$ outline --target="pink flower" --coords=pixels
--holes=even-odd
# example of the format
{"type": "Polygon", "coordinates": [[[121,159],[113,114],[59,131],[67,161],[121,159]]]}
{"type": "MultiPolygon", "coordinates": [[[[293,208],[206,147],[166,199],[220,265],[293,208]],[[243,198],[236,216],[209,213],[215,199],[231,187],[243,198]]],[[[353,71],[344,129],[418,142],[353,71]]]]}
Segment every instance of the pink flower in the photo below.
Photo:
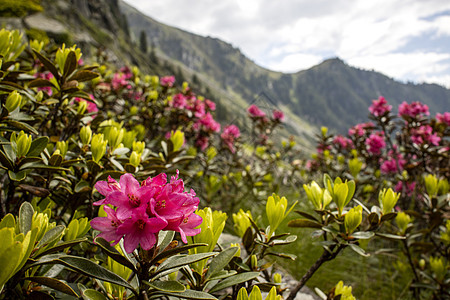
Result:
{"type": "Polygon", "coordinates": [[[378,100],[372,100],[372,104],[369,108],[370,113],[375,116],[378,117],[382,116],[391,111],[392,107],[392,106],[387,104],[387,102],[384,97],[380,96],[378,100]]]}
{"type": "Polygon", "coordinates": [[[411,138],[412,142],[419,145],[426,144],[431,144],[437,146],[438,146],[441,139],[437,134],[438,133],[433,133],[433,128],[429,125],[423,125],[418,128],[412,129],[411,130],[411,138]]]}
{"type": "Polygon", "coordinates": [[[198,146],[203,152],[209,145],[209,138],[206,136],[200,135],[202,136],[198,136],[195,143],[197,147],[198,146]]]}
{"type": "Polygon", "coordinates": [[[411,196],[413,193],[415,189],[416,183],[415,181],[408,183],[410,182],[407,182],[399,181],[395,186],[394,188],[396,192],[406,193],[406,196],[411,196]]]}
{"type": "MultiPolygon", "coordinates": [[[[87,104],[86,110],[90,113],[98,112],[98,108],[96,104],[95,103],[82,98],[76,97],[74,98],[75,102],[78,102],[85,101],[87,104]]],[[[89,98],[94,101],[95,101],[95,99],[93,95],[91,94],[89,94],[89,98]]],[[[95,118],[96,114],[92,116],[95,118]]]]}
{"type": "Polygon", "coordinates": [[[381,150],[385,147],[386,144],[384,140],[384,133],[382,132],[374,132],[376,133],[372,133],[366,140],[365,143],[367,147],[367,151],[372,154],[378,155],[381,154],[381,150]]]}
{"type": "Polygon", "coordinates": [[[98,217],[93,219],[90,223],[93,229],[101,231],[101,233],[97,236],[101,237],[110,242],[114,241],[114,245],[118,243],[123,236],[117,232],[117,228],[122,224],[122,221],[117,218],[115,210],[108,206],[104,206],[104,209],[107,214],[107,217],[98,217]]]}
{"type": "Polygon", "coordinates": [[[399,116],[405,118],[414,118],[418,117],[422,115],[429,115],[429,111],[428,106],[419,102],[411,102],[413,103],[409,104],[406,102],[402,102],[399,106],[399,116]]]}
{"type": "Polygon", "coordinates": [[[265,116],[266,114],[262,111],[255,105],[253,104],[247,110],[251,117],[261,118],[265,116]]]}
{"type": "MultiPolygon", "coordinates": [[[[387,159],[383,161],[380,167],[380,171],[384,174],[391,174],[399,172],[397,171],[402,171],[406,162],[406,161],[400,153],[397,155],[397,159],[392,155],[387,159]],[[400,169],[397,168],[399,167],[400,169]]],[[[392,151],[389,152],[392,153],[392,151]]]]}
{"type": "Polygon", "coordinates": [[[122,175],[118,184],[113,178],[108,178],[108,182],[102,181],[96,183],[96,189],[107,198],[95,203],[95,205],[106,204],[113,205],[114,209],[108,206],[104,206],[108,216],[95,218],[91,222],[93,228],[100,231],[99,236],[116,243],[123,237],[126,252],[131,253],[139,246],[146,251],[152,248],[156,242],[156,234],[161,230],[171,230],[179,232],[183,241],[187,242],[186,237],[198,234],[201,230],[195,228],[202,223],[202,218],[194,213],[198,207],[199,200],[194,191],[185,192],[183,180],[179,179],[177,170],[177,175],[172,177],[167,183],[167,175],[163,173],[155,177],[149,177],[140,184],[130,173],[122,175]]]}
{"type": "Polygon", "coordinates": [[[348,134],[348,135],[353,136],[361,137],[362,136],[366,133],[366,130],[373,128],[374,128],[374,124],[372,122],[368,122],[366,123],[361,123],[356,125],[349,129],[348,134]]]}
{"type": "Polygon", "coordinates": [[[175,108],[184,109],[186,106],[187,102],[186,98],[183,94],[179,93],[175,95],[174,95],[172,99],[173,100],[169,102],[170,105],[175,108]]]}
{"type": "Polygon", "coordinates": [[[274,121],[279,122],[283,122],[284,120],[284,114],[283,112],[278,110],[274,110],[273,113],[272,117],[274,121]]]}
{"type": "Polygon", "coordinates": [[[235,153],[235,150],[234,145],[235,139],[239,138],[240,134],[240,132],[239,128],[235,125],[230,125],[226,127],[221,135],[222,140],[232,153],[235,153]]]}
{"type": "Polygon", "coordinates": [[[111,82],[111,84],[113,88],[113,90],[117,91],[123,87],[127,87],[129,84],[125,74],[121,73],[115,73],[111,82]]]}
{"type": "Polygon", "coordinates": [[[444,112],[443,114],[437,113],[436,115],[436,119],[438,123],[442,123],[448,125],[446,126],[450,126],[450,112],[444,112]]]}
{"type": "Polygon", "coordinates": [[[202,129],[205,131],[219,132],[221,127],[221,125],[213,119],[213,116],[208,112],[194,124],[194,129],[198,130],[202,129]]]}
{"type": "Polygon", "coordinates": [[[160,78],[160,82],[161,86],[171,88],[169,87],[173,87],[175,81],[175,77],[173,76],[167,76],[160,78]]]}
{"type": "Polygon", "coordinates": [[[349,149],[353,148],[353,144],[352,140],[349,139],[341,135],[334,136],[333,143],[338,145],[342,148],[345,149],[349,149]]]}
{"type": "Polygon", "coordinates": [[[212,101],[208,99],[206,99],[205,102],[208,107],[211,111],[215,111],[216,109],[216,104],[212,101]]]}
{"type": "Polygon", "coordinates": [[[156,242],[156,234],[167,226],[168,222],[162,218],[154,217],[149,217],[146,212],[146,207],[139,207],[138,209],[134,210],[132,216],[124,221],[117,229],[117,233],[122,236],[124,236],[124,248],[127,253],[131,253],[140,245],[142,249],[147,250],[151,249],[156,242]]]}

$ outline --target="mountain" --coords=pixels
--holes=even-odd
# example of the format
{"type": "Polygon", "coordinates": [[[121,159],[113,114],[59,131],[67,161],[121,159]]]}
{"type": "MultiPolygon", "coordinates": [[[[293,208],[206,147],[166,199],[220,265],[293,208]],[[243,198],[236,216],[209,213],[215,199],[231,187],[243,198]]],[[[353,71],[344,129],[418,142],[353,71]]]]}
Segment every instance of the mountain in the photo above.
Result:
{"type": "Polygon", "coordinates": [[[119,4],[122,11],[127,17],[131,32],[136,36],[144,32],[154,51],[164,56],[177,61],[197,73],[199,77],[212,82],[228,92],[233,101],[245,101],[248,105],[259,95],[264,95],[272,104],[286,112],[290,118],[289,124],[294,130],[299,128],[299,120],[304,120],[318,127],[327,125],[332,131],[344,133],[348,127],[366,120],[371,100],[383,96],[395,107],[402,102],[422,101],[430,107],[431,114],[450,109],[450,90],[434,84],[423,84],[401,83],[377,72],[358,69],[350,66],[338,58],[329,59],[314,67],[297,73],[285,74],[264,69],[243,55],[238,49],[227,43],[215,38],[199,36],[158,22],[120,0],[119,4]]]}

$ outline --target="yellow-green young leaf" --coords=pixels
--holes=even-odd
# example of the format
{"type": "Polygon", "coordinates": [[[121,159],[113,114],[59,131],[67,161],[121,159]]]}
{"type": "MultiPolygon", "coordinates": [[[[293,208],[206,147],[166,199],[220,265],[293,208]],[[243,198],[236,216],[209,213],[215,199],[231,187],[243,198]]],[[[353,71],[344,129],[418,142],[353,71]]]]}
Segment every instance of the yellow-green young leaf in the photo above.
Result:
{"type": "Polygon", "coordinates": [[[379,202],[382,209],[383,216],[389,213],[390,213],[395,206],[400,196],[400,193],[395,193],[390,187],[388,190],[384,189],[379,193],[379,202]]]}
{"type": "Polygon", "coordinates": [[[438,180],[435,175],[429,174],[424,178],[425,182],[426,189],[428,194],[430,198],[436,195],[437,194],[438,186],[438,180]]]}
{"type": "Polygon", "coordinates": [[[237,299],[235,300],[249,300],[248,296],[247,291],[243,286],[239,291],[237,297],[237,299]]]}
{"type": "Polygon", "coordinates": [[[339,281],[335,288],[335,293],[334,291],[335,296],[340,295],[341,295],[341,298],[339,299],[346,300],[353,300],[355,299],[353,295],[352,294],[352,287],[350,286],[344,286],[343,281],[339,281]]]}
{"type": "Polygon", "coordinates": [[[315,181],[313,181],[308,185],[304,184],[303,187],[306,193],[308,198],[312,203],[316,209],[322,209],[321,205],[324,191],[323,190],[315,181]]]}
{"type": "Polygon", "coordinates": [[[334,196],[333,199],[337,206],[339,211],[339,215],[341,214],[343,209],[345,206],[346,199],[348,194],[348,188],[347,184],[343,183],[335,183],[333,188],[333,192],[334,196]]]}
{"type": "Polygon", "coordinates": [[[439,180],[438,187],[438,194],[441,195],[446,195],[449,191],[449,184],[447,179],[446,178],[442,178],[439,180]]]}
{"type": "Polygon", "coordinates": [[[430,257],[430,266],[436,277],[438,281],[442,281],[444,278],[446,273],[447,265],[447,264],[442,257],[430,257]]]}
{"type": "Polygon", "coordinates": [[[276,300],[277,295],[276,291],[276,287],[274,285],[269,292],[269,293],[265,300],[276,300]]]}
{"type": "Polygon", "coordinates": [[[404,212],[399,212],[396,217],[395,219],[398,227],[400,229],[400,233],[403,234],[405,233],[408,226],[411,221],[412,221],[410,216],[404,212]]]}
{"type": "Polygon", "coordinates": [[[16,273],[15,271],[18,265],[22,251],[23,244],[20,242],[14,241],[14,228],[2,228],[0,231],[0,239],[2,243],[2,247],[0,247],[0,264],[1,268],[0,277],[0,294],[3,288],[3,287],[8,280],[16,273]]]}
{"type": "Polygon", "coordinates": [[[16,268],[15,272],[19,271],[25,264],[32,252],[35,248],[35,244],[37,241],[38,228],[34,228],[26,234],[22,242],[22,247],[20,255],[20,260],[17,267],[16,268]]]}
{"type": "Polygon", "coordinates": [[[16,226],[16,224],[15,219],[13,215],[9,213],[1,220],[0,225],[0,229],[5,228],[15,228],[16,226]]]}
{"type": "Polygon", "coordinates": [[[261,292],[258,286],[256,285],[254,285],[252,290],[249,296],[249,300],[262,300],[262,297],[261,292]]]}
{"type": "Polygon", "coordinates": [[[10,93],[6,100],[5,106],[9,113],[15,110],[20,105],[22,97],[17,91],[14,91],[10,93]]]}
{"type": "Polygon", "coordinates": [[[348,164],[351,175],[352,175],[355,179],[360,172],[363,164],[363,162],[358,159],[356,157],[350,160],[349,160],[348,164]]]}
{"type": "Polygon", "coordinates": [[[353,208],[346,214],[345,215],[345,219],[344,223],[347,235],[348,234],[350,234],[356,230],[356,229],[360,224],[362,220],[362,206],[358,205],[358,206],[353,208]]]}
{"type": "Polygon", "coordinates": [[[250,219],[252,219],[252,216],[250,211],[244,212],[241,208],[237,214],[233,213],[232,216],[234,224],[234,228],[236,233],[239,237],[243,237],[243,236],[246,231],[251,225],[250,219]]]}
{"type": "Polygon", "coordinates": [[[183,145],[185,141],[185,138],[184,133],[179,130],[177,130],[171,132],[170,141],[172,142],[173,146],[173,151],[179,151],[183,145]]]}
{"type": "Polygon", "coordinates": [[[72,219],[70,223],[68,225],[65,231],[64,236],[64,241],[69,241],[74,239],[77,237],[79,228],[79,221],[76,219],[72,219]]]}

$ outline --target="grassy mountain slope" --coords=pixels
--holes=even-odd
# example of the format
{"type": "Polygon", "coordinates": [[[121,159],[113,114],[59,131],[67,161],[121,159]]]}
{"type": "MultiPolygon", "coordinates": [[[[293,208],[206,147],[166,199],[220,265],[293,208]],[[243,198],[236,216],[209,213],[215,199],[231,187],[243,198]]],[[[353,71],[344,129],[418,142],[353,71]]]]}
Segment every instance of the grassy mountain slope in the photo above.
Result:
{"type": "Polygon", "coordinates": [[[238,49],[218,39],[196,35],[158,22],[121,1],[120,6],[124,14],[128,17],[130,29],[136,37],[142,30],[146,33],[149,42],[159,54],[177,61],[199,74],[204,79],[227,91],[235,101],[251,103],[257,95],[265,94],[271,104],[284,110],[290,118],[288,125],[293,130],[304,127],[306,123],[299,120],[305,120],[317,126],[325,125],[335,132],[345,132],[348,127],[366,119],[371,100],[383,96],[394,106],[402,102],[422,101],[428,104],[432,113],[450,109],[450,90],[431,84],[403,84],[377,72],[362,70],[348,66],[341,59],[330,59],[310,69],[292,74],[285,74],[264,69],[245,57],[238,49]]]}

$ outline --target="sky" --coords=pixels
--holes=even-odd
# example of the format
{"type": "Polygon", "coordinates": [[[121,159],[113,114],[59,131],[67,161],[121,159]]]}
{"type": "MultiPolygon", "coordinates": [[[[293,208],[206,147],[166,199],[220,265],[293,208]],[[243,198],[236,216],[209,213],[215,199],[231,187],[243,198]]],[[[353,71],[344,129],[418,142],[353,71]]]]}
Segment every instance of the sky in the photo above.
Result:
{"type": "Polygon", "coordinates": [[[450,1],[444,0],[272,0],[124,0],[145,14],[161,22],[199,35],[215,37],[225,41],[240,49],[249,58],[259,65],[272,70],[290,73],[310,68],[329,58],[339,57],[349,65],[363,69],[376,71],[403,82],[426,83],[436,83],[450,88],[450,1]]]}

